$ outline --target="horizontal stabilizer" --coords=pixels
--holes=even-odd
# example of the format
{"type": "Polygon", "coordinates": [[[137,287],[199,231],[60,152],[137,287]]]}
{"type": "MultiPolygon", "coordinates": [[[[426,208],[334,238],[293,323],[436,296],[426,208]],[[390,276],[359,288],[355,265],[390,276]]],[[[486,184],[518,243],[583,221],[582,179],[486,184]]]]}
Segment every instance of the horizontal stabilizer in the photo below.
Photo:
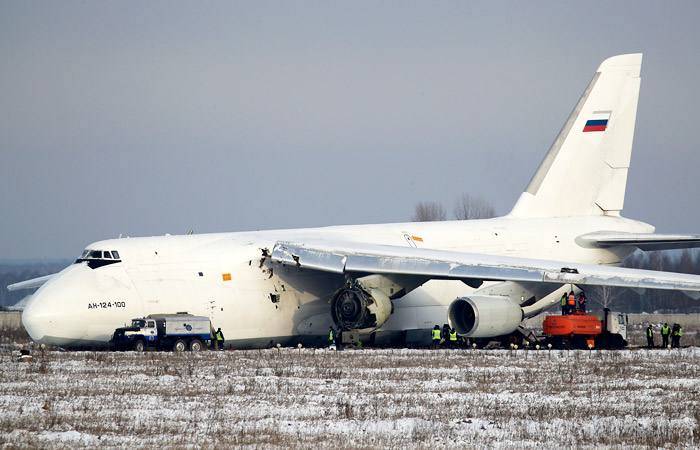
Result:
{"type": "Polygon", "coordinates": [[[12,284],[7,286],[8,291],[15,291],[27,289],[32,289],[37,288],[41,286],[54,276],[56,274],[52,274],[32,279],[12,284]]]}
{"type": "Polygon", "coordinates": [[[602,248],[622,246],[629,246],[636,247],[645,251],[668,250],[673,249],[696,248],[700,247],[700,235],[662,234],[629,233],[619,232],[597,232],[584,235],[577,238],[583,243],[596,247],[602,248]]]}

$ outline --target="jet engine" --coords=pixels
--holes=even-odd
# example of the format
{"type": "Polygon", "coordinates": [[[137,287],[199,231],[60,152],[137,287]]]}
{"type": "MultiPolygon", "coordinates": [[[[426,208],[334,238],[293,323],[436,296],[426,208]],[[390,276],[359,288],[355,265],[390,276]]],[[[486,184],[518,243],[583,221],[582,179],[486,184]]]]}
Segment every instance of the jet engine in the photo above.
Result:
{"type": "Polygon", "coordinates": [[[331,302],[331,311],[332,317],[337,326],[343,330],[348,330],[375,329],[384,324],[391,314],[393,308],[391,300],[385,293],[378,289],[373,288],[365,290],[357,283],[337,291],[331,302]]]}
{"type": "Polygon", "coordinates": [[[521,307],[507,297],[501,296],[476,296],[459,298],[453,301],[448,310],[448,315],[450,323],[457,333],[464,336],[479,338],[493,337],[510,334],[516,330],[523,319],[523,313],[521,307]]]}

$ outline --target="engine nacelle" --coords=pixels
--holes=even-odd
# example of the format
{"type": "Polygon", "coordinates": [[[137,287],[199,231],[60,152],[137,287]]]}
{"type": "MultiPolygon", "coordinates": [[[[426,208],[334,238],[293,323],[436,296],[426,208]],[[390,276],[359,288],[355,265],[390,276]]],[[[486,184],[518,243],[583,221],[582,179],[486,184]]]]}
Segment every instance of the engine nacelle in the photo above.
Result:
{"type": "Polygon", "coordinates": [[[357,283],[355,285],[341,289],[334,297],[331,302],[331,312],[333,320],[338,327],[343,330],[364,330],[371,331],[383,325],[392,313],[392,303],[389,297],[379,289],[374,289],[364,290],[357,283]]]}
{"type": "Polygon", "coordinates": [[[523,313],[521,307],[507,297],[497,296],[477,296],[458,298],[453,301],[448,310],[448,316],[451,326],[461,335],[470,337],[481,338],[500,336],[509,334],[515,331],[523,319],[523,313]]]}

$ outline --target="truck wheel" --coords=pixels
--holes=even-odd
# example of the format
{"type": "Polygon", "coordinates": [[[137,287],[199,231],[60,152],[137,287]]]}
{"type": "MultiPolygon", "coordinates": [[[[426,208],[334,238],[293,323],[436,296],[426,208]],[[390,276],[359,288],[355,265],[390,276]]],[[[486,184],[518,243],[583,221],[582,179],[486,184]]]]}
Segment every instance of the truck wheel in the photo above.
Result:
{"type": "Polygon", "coordinates": [[[145,351],[145,347],[146,349],[145,343],[142,339],[138,339],[134,344],[134,351],[141,353],[145,351]]]}
{"type": "Polygon", "coordinates": [[[198,352],[204,349],[203,342],[198,339],[193,339],[190,343],[189,349],[193,352],[198,352]]]}
{"type": "Polygon", "coordinates": [[[183,352],[187,350],[187,346],[185,341],[181,339],[179,339],[174,343],[173,350],[173,351],[178,352],[183,352]]]}

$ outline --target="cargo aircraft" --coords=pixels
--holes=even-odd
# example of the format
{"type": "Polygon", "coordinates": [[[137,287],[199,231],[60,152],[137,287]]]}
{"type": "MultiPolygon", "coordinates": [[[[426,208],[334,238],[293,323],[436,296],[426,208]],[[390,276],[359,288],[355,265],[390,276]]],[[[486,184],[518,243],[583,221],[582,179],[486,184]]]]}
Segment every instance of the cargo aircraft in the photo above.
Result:
{"type": "Polygon", "coordinates": [[[679,290],[700,298],[700,276],[619,267],[620,261],[636,249],[651,250],[700,247],[700,235],[655,234],[653,225],[621,217],[630,161],[640,85],[641,54],[627,54],[608,58],[600,65],[528,185],[507,216],[482,220],[357,225],[302,229],[114,239],[91,243],[73,264],[56,274],[7,286],[10,290],[39,287],[23,310],[22,321],[33,341],[67,347],[93,347],[107,344],[115,328],[147,314],[185,312],[209,316],[214,327],[223,329],[228,347],[249,348],[322,339],[331,326],[379,337],[403,336],[449,321],[462,336],[484,338],[513,334],[523,321],[557,304],[563,292],[595,286],[679,290]]]}

